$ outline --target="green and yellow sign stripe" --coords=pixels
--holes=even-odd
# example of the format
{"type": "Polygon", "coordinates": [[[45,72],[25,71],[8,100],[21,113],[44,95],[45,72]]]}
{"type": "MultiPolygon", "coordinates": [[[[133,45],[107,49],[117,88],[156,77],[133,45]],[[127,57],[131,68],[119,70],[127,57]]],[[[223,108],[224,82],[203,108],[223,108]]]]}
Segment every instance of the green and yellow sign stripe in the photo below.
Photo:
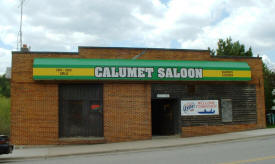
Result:
{"type": "Polygon", "coordinates": [[[198,61],[189,61],[145,60],[135,60],[103,59],[64,59],[60,60],[60,58],[35,58],[33,66],[33,76],[34,80],[153,80],[157,81],[166,80],[188,80],[221,81],[246,81],[251,80],[251,73],[250,68],[246,62],[220,62],[198,61]]]}

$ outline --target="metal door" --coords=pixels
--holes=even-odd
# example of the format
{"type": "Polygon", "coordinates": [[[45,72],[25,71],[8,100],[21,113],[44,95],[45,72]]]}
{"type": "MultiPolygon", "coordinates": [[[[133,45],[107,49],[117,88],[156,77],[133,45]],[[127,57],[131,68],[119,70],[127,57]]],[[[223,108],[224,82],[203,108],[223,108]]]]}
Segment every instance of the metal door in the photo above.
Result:
{"type": "Polygon", "coordinates": [[[151,108],[152,114],[151,112],[152,124],[152,135],[172,135],[177,134],[181,131],[179,130],[180,122],[179,124],[180,119],[180,115],[179,102],[177,99],[152,99],[151,102],[151,108]]]}
{"type": "Polygon", "coordinates": [[[102,85],[61,85],[59,88],[59,99],[60,103],[59,108],[59,137],[89,137],[91,136],[96,137],[102,137],[103,135],[103,96],[102,85]]]}
{"type": "Polygon", "coordinates": [[[230,99],[221,99],[222,116],[222,122],[232,122],[232,100],[230,99]]]}
{"type": "Polygon", "coordinates": [[[172,102],[172,107],[174,111],[174,134],[179,134],[181,131],[181,122],[180,115],[181,115],[180,111],[181,113],[180,108],[180,101],[178,99],[174,99],[172,102]]]}

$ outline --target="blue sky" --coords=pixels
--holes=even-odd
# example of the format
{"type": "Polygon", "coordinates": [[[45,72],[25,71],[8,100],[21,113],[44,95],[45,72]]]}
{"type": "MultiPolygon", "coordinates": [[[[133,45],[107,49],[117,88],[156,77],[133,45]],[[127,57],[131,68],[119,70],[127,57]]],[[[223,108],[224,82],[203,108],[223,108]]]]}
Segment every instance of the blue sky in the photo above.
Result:
{"type": "MultiPolygon", "coordinates": [[[[251,46],[255,55],[263,56],[264,61],[275,68],[275,21],[274,17],[275,13],[275,0],[235,0],[231,1],[225,0],[144,0],[135,1],[123,0],[118,1],[106,0],[73,0],[69,3],[65,0],[25,0],[23,20],[23,43],[28,44],[33,51],[78,51],[78,46],[109,46],[132,47],[172,48],[195,49],[207,49],[207,47],[216,48],[218,39],[225,39],[231,35],[233,41],[239,41],[247,47],[251,46]]],[[[0,3],[0,74],[4,74],[6,67],[11,66],[11,51],[16,50],[17,44],[19,25],[20,12],[19,7],[19,0],[1,0],[0,3]]]]}
{"type": "Polygon", "coordinates": [[[166,5],[169,3],[169,0],[160,0],[160,2],[166,5]]]}

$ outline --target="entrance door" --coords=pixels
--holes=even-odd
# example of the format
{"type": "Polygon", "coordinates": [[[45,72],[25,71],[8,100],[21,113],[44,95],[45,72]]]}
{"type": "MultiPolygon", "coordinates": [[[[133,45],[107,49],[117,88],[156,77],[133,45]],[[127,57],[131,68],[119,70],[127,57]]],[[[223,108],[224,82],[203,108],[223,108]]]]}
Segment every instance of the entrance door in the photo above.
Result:
{"type": "Polygon", "coordinates": [[[152,115],[151,113],[152,119],[152,135],[174,135],[179,133],[179,110],[178,101],[175,99],[152,99],[151,101],[151,105],[152,115]]]}
{"type": "Polygon", "coordinates": [[[89,137],[91,136],[96,137],[103,137],[103,105],[102,101],[103,97],[102,85],[62,85],[59,89],[59,137],[89,137]]]}

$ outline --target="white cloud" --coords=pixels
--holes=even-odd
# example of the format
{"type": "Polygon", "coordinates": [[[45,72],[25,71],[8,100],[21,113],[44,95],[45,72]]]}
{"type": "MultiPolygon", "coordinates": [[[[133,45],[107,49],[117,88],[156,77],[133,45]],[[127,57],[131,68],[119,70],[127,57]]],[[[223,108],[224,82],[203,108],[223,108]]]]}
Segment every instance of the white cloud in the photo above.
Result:
{"type": "Polygon", "coordinates": [[[11,51],[6,49],[0,48],[0,75],[5,73],[7,66],[8,68],[11,64],[11,51]]]}
{"type": "MultiPolygon", "coordinates": [[[[175,48],[185,48],[206,49],[207,47],[216,48],[216,44],[219,38],[233,37],[233,41],[240,40],[240,42],[245,44],[247,48],[251,46],[255,54],[265,54],[270,56],[272,52],[275,52],[275,0],[264,0],[260,1],[256,0],[240,0],[236,1],[224,0],[171,0],[164,4],[159,0],[144,0],[136,1],[122,0],[118,1],[106,0],[73,0],[69,1],[61,0],[52,0],[42,1],[26,0],[24,8],[23,27],[23,42],[31,46],[32,50],[47,51],[77,51],[77,46],[109,46],[116,45],[121,46],[128,45],[126,46],[162,47],[169,48],[172,41],[180,43],[181,47],[172,47],[175,48]]],[[[11,50],[16,48],[17,36],[19,28],[19,1],[15,0],[1,0],[0,3],[1,8],[0,13],[0,47],[2,50],[11,50]]],[[[1,54],[1,59],[6,58],[1,54]]],[[[4,71],[1,66],[0,72],[4,71]]]]}
{"type": "Polygon", "coordinates": [[[266,64],[269,69],[271,69],[274,73],[275,71],[275,62],[272,62],[270,58],[268,57],[270,56],[265,55],[261,55],[262,59],[262,61],[266,64]]]}

